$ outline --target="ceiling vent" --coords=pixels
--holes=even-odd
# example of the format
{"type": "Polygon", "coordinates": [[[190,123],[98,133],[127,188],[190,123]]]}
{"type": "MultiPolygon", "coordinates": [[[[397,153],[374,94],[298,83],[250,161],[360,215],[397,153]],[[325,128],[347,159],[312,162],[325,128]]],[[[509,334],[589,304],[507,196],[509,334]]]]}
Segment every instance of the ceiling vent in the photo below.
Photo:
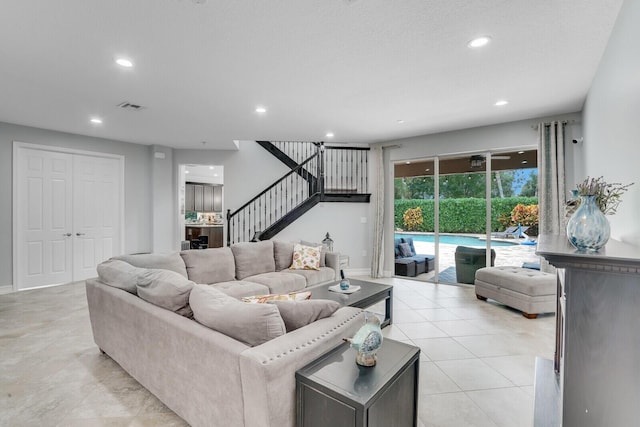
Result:
{"type": "Polygon", "coordinates": [[[119,104],[118,103],[117,107],[127,110],[136,111],[143,109],[143,107],[139,105],[129,102],[123,102],[119,104]]]}

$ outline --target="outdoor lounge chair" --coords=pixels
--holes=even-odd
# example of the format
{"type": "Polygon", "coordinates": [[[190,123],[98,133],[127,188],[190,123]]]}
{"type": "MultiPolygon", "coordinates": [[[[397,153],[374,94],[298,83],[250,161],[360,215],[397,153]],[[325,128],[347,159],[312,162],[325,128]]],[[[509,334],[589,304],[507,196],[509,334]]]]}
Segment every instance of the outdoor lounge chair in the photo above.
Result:
{"type": "Polygon", "coordinates": [[[505,230],[501,232],[496,232],[492,233],[492,237],[503,238],[520,238],[529,227],[527,226],[522,226],[510,226],[505,230]]]}

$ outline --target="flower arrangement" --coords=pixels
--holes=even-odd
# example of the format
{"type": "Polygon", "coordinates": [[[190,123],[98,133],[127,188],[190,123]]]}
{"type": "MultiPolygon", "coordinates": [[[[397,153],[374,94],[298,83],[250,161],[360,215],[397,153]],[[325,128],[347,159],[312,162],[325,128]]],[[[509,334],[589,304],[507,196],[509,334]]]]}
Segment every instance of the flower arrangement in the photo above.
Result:
{"type": "MultiPolygon", "coordinates": [[[[597,178],[592,178],[588,177],[581,183],[577,185],[577,190],[574,191],[574,195],[589,196],[596,196],[596,203],[604,215],[611,215],[615,214],[619,205],[622,201],[621,197],[634,183],[625,184],[617,183],[607,183],[602,176],[597,178]]],[[[578,207],[579,203],[574,203],[572,212],[578,207]]]]}

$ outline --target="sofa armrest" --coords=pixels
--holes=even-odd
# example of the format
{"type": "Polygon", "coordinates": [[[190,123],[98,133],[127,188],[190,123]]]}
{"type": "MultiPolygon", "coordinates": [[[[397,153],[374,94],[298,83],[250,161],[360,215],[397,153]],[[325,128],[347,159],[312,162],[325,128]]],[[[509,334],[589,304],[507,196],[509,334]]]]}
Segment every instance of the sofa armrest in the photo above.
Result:
{"type": "Polygon", "coordinates": [[[332,268],[335,272],[335,280],[340,280],[340,253],[336,252],[326,252],[325,263],[326,267],[332,268]]]}
{"type": "Polygon", "coordinates": [[[272,426],[295,426],[296,415],[295,372],[340,344],[345,337],[352,337],[364,323],[364,315],[362,310],[351,307],[343,307],[327,318],[322,319],[260,345],[243,351],[240,356],[241,379],[244,398],[245,420],[245,427],[272,426]]]}

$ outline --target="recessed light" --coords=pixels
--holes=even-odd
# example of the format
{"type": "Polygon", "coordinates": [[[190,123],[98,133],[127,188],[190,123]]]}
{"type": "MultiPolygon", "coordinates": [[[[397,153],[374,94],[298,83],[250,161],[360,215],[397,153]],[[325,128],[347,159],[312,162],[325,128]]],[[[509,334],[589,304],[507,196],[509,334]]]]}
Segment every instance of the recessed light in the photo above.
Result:
{"type": "Polygon", "coordinates": [[[133,67],[133,63],[131,60],[124,58],[117,58],[115,62],[119,65],[126,68],[130,68],[133,67]]]}
{"type": "Polygon", "coordinates": [[[209,166],[209,169],[212,170],[214,169],[214,166],[209,166]]]}
{"type": "Polygon", "coordinates": [[[500,100],[494,103],[495,106],[503,106],[508,104],[508,101],[504,100],[500,100]]]}
{"type": "Polygon", "coordinates": [[[430,168],[426,168],[425,171],[428,172],[430,171],[430,168]]]}
{"type": "Polygon", "coordinates": [[[185,174],[188,174],[189,172],[189,170],[185,170],[185,174]]]}
{"type": "Polygon", "coordinates": [[[266,108],[262,107],[258,107],[254,110],[258,113],[266,113],[266,108]]]}
{"type": "Polygon", "coordinates": [[[405,121],[400,119],[398,120],[397,121],[398,124],[403,124],[404,122],[405,121]]]}
{"type": "Polygon", "coordinates": [[[218,174],[217,173],[212,176],[217,177],[218,177],[218,174]]]}
{"type": "Polygon", "coordinates": [[[472,39],[466,45],[470,48],[477,48],[482,47],[486,45],[490,42],[491,38],[487,36],[483,36],[472,39]]]}
{"type": "Polygon", "coordinates": [[[524,154],[524,151],[518,151],[518,154],[524,154]]]}
{"type": "Polygon", "coordinates": [[[528,160],[524,160],[520,163],[525,164],[529,163],[526,161],[528,160]]]}
{"type": "Polygon", "coordinates": [[[407,165],[412,163],[410,162],[412,161],[406,161],[405,164],[407,164],[407,165]]]}
{"type": "Polygon", "coordinates": [[[328,138],[333,138],[334,136],[335,135],[331,132],[327,132],[325,136],[328,138]]]}
{"type": "Polygon", "coordinates": [[[101,119],[97,117],[94,117],[90,119],[90,122],[94,124],[101,124],[103,123],[102,119],[101,119]]]}

